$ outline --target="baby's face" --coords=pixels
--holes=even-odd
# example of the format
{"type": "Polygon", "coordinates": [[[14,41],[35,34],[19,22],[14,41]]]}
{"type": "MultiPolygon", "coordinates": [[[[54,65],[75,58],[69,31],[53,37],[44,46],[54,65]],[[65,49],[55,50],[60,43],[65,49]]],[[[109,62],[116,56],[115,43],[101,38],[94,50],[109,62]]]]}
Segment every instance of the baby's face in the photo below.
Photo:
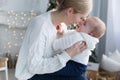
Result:
{"type": "Polygon", "coordinates": [[[76,28],[77,31],[80,32],[90,33],[91,31],[92,25],[91,27],[89,23],[93,22],[92,19],[93,18],[87,18],[86,20],[81,23],[78,24],[76,28]]]}

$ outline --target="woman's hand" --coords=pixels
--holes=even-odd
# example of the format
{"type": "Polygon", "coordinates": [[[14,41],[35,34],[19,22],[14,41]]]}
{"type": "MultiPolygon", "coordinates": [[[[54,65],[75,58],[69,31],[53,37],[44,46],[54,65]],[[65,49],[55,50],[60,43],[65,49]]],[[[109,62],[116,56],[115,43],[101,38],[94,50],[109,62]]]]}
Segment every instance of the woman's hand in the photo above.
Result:
{"type": "Polygon", "coordinates": [[[71,57],[75,56],[75,55],[80,53],[86,49],[86,42],[84,40],[82,43],[80,42],[75,43],[74,45],[66,49],[66,51],[71,57]]]}

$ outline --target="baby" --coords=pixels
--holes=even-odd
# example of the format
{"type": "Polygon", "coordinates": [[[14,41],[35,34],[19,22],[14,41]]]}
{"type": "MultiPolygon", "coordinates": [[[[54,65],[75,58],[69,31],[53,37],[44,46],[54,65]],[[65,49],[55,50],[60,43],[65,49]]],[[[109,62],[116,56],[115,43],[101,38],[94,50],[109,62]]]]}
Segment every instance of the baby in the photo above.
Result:
{"type": "MultiPolygon", "coordinates": [[[[53,42],[53,47],[54,51],[56,51],[58,53],[65,50],[66,49],[71,46],[75,43],[79,41],[80,42],[85,41],[87,46],[86,50],[85,50],[81,53],[73,57],[72,58],[73,61],[80,63],[84,65],[87,65],[88,63],[89,57],[91,54],[91,50],[94,50],[95,46],[99,41],[99,37],[100,39],[104,34],[106,29],[105,25],[103,21],[96,17],[91,17],[87,18],[84,22],[84,24],[78,24],[76,28],[76,30],[74,30],[66,32],[61,36],[53,42]]],[[[65,26],[66,25],[62,23],[61,26],[65,26]]]]}

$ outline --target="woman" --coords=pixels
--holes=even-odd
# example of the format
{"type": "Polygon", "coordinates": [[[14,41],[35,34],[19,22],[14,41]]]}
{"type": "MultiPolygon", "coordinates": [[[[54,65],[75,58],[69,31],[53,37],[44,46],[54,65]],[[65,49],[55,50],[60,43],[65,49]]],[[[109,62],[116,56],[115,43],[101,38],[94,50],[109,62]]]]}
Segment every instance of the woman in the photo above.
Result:
{"type": "Polygon", "coordinates": [[[72,57],[79,53],[83,51],[86,47],[85,43],[80,44],[79,42],[78,42],[72,46],[61,53],[56,55],[51,46],[54,39],[56,38],[57,34],[57,26],[62,22],[63,22],[67,25],[76,24],[80,22],[81,22],[82,25],[82,18],[86,17],[92,9],[92,0],[58,0],[59,4],[58,9],[55,11],[50,11],[40,15],[33,19],[29,25],[21,48],[19,54],[18,60],[16,68],[15,76],[20,80],[72,80],[81,80],[80,76],[74,75],[74,73],[78,72],[78,73],[82,74],[81,71],[77,71],[75,72],[71,69],[74,68],[76,71],[75,67],[76,66],[78,65],[78,69],[80,65],[74,62],[70,61],[71,57],[72,57]],[[61,74],[62,73],[66,72],[67,71],[70,73],[61,74]],[[73,77],[72,75],[68,75],[73,73],[73,77]]]}

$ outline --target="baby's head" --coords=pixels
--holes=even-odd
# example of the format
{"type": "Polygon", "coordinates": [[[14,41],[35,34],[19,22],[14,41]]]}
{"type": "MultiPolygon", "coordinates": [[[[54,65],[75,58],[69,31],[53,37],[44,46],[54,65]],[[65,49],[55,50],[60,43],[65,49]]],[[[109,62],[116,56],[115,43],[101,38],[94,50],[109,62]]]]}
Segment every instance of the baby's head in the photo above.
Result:
{"type": "Polygon", "coordinates": [[[83,32],[87,33],[92,36],[97,38],[101,38],[104,34],[106,29],[106,27],[103,21],[97,17],[89,17],[83,22],[85,23],[81,25],[80,23],[76,28],[78,32],[83,32]]]}

